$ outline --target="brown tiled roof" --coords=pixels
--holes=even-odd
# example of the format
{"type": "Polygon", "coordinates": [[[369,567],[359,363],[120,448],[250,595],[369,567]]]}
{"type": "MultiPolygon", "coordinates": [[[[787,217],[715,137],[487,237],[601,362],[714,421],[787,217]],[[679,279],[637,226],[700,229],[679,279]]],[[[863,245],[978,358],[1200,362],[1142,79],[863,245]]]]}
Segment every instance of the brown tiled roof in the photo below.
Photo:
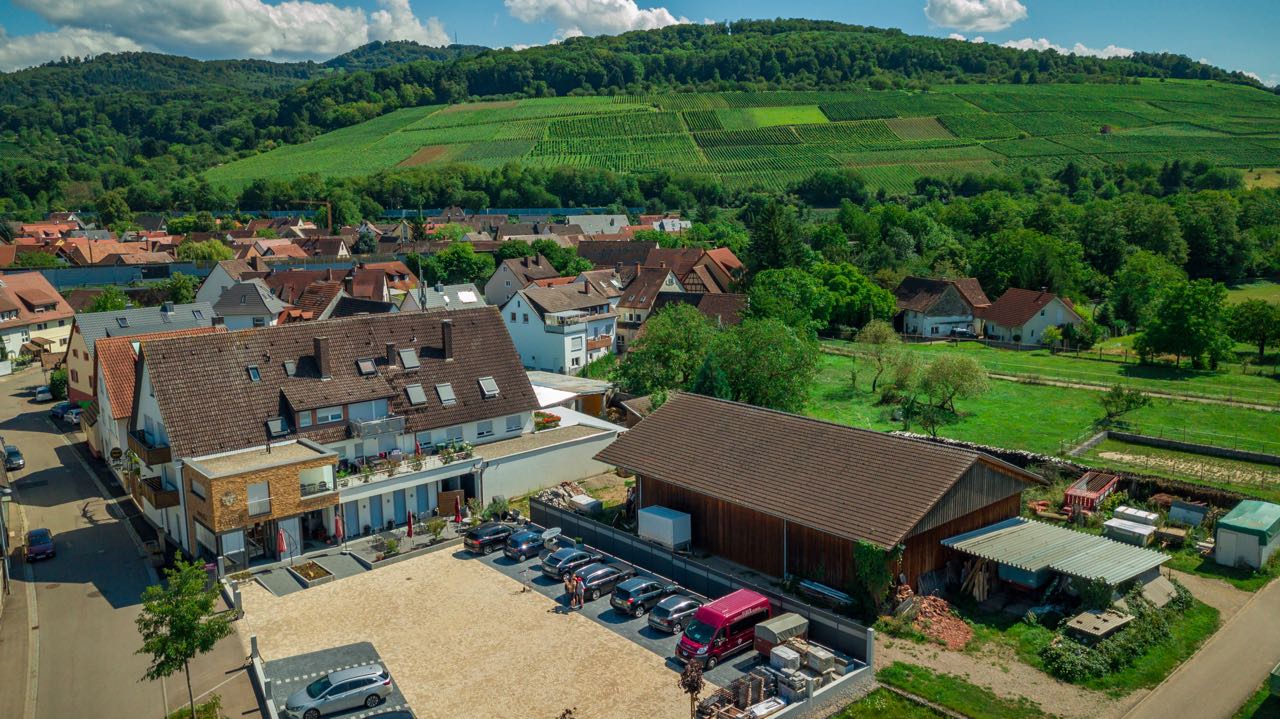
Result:
{"type": "Polygon", "coordinates": [[[621,241],[592,239],[580,242],[577,247],[578,255],[588,260],[596,267],[602,269],[614,269],[620,263],[625,267],[644,263],[650,251],[656,248],[657,244],[653,242],[621,241]]]}
{"type": "Polygon", "coordinates": [[[343,285],[341,281],[330,281],[322,280],[308,284],[293,305],[303,312],[310,312],[317,317],[328,308],[333,301],[342,291],[343,285]]]}
{"type": "Polygon", "coordinates": [[[165,252],[157,252],[147,251],[143,252],[110,255],[98,264],[103,265],[134,265],[157,264],[167,264],[175,262],[173,256],[165,252]]]}
{"type": "Polygon", "coordinates": [[[379,269],[385,272],[388,285],[391,289],[408,292],[418,287],[418,279],[401,260],[383,262],[366,263],[362,266],[367,269],[379,269]]]}
{"type": "Polygon", "coordinates": [[[285,398],[294,411],[307,410],[378,399],[389,399],[396,393],[396,389],[381,375],[366,377],[355,376],[335,377],[329,381],[317,382],[287,382],[282,389],[285,398]]]}
{"type": "Polygon", "coordinates": [[[979,282],[976,278],[961,278],[953,281],[955,285],[962,295],[972,306],[976,308],[988,306],[991,302],[986,295],[979,282]]]}
{"type": "Polygon", "coordinates": [[[747,295],[731,293],[687,293],[660,293],[653,307],[655,312],[670,304],[681,303],[693,305],[701,313],[717,325],[726,326],[740,324],[747,308],[747,295]]]}
{"type": "Polygon", "coordinates": [[[585,278],[586,282],[590,284],[595,291],[603,296],[612,298],[621,296],[623,290],[619,286],[614,283],[614,269],[602,269],[598,270],[591,270],[580,274],[585,278]]]}
{"type": "Polygon", "coordinates": [[[348,274],[350,287],[348,291],[351,296],[360,299],[367,299],[380,301],[384,300],[384,284],[386,280],[386,274],[383,270],[375,269],[355,268],[348,274]]]}
{"type": "Polygon", "coordinates": [[[599,295],[592,291],[584,293],[578,285],[561,285],[550,287],[528,287],[520,292],[540,315],[577,310],[585,310],[608,305],[608,298],[599,295]]]}
{"type": "Polygon", "coordinates": [[[669,274],[673,271],[668,268],[642,267],[625,287],[618,306],[636,309],[647,309],[652,307],[669,274]]]}
{"type": "MultiPolygon", "coordinates": [[[[980,311],[979,316],[985,320],[1006,327],[1017,327],[1023,325],[1057,297],[1054,293],[1046,291],[1036,291],[1017,288],[1010,288],[995,302],[980,311]]],[[[1064,299],[1063,303],[1074,313],[1071,303],[1064,299]]]]}
{"type": "Polygon", "coordinates": [[[927,278],[910,276],[903,279],[894,292],[899,310],[907,310],[924,313],[938,301],[949,287],[955,287],[963,300],[975,310],[990,304],[976,278],[964,278],[957,280],[938,278],[927,278]]]}
{"type": "Polygon", "coordinates": [[[10,267],[16,260],[17,246],[8,244],[0,244],[0,267],[10,267]]]}
{"type": "Polygon", "coordinates": [[[539,279],[559,276],[558,272],[547,258],[539,254],[532,257],[521,257],[504,260],[502,264],[508,268],[517,278],[518,286],[528,286],[534,279],[539,279]]]}
{"type": "MultiPolygon", "coordinates": [[[[306,323],[295,323],[207,336],[148,341],[142,351],[166,425],[175,458],[186,458],[264,444],[268,439],[265,421],[288,410],[286,395],[311,392],[308,386],[357,380],[356,358],[375,357],[378,381],[392,385],[391,411],[406,418],[407,432],[427,430],[535,410],[539,405],[497,308],[485,307],[441,313],[394,313],[306,323]],[[418,350],[422,367],[412,371],[385,362],[385,343],[418,350]],[[320,379],[314,354],[313,338],[328,337],[332,379],[326,383],[320,379]],[[406,401],[405,385],[421,383],[429,395],[427,405],[413,406],[406,401]],[[451,383],[458,402],[450,407],[442,407],[433,385],[445,382],[451,383]],[[453,361],[444,360],[442,345],[443,320],[452,320],[453,361]],[[477,378],[493,376],[501,390],[497,398],[484,399],[477,378]],[[252,383],[245,368],[258,365],[261,381],[252,383]],[[284,362],[296,363],[295,377],[286,376],[284,362]]],[[[326,444],[348,437],[346,423],[334,423],[290,433],[326,444]]]]}
{"type": "Polygon", "coordinates": [[[657,247],[650,251],[644,263],[648,267],[665,267],[671,269],[677,277],[682,279],[692,270],[694,266],[703,256],[704,250],[697,248],[667,248],[657,247]]]}
{"type": "Polygon", "coordinates": [[[267,285],[275,296],[286,302],[295,304],[309,286],[315,282],[337,279],[340,282],[343,276],[339,273],[335,279],[329,270],[310,270],[292,269],[281,271],[275,271],[263,278],[267,285]]]}
{"type": "Polygon", "coordinates": [[[39,271],[0,275],[0,308],[18,313],[15,318],[0,322],[0,328],[4,328],[29,325],[35,323],[71,318],[74,312],[66,300],[61,297],[39,271]],[[53,308],[37,312],[36,308],[49,306],[53,308]]]}
{"type": "Polygon", "coordinates": [[[270,256],[277,257],[285,257],[304,258],[309,256],[305,250],[297,245],[290,243],[275,245],[267,248],[270,256]]]}
{"type": "Polygon", "coordinates": [[[730,275],[738,274],[744,270],[744,266],[740,259],[727,247],[723,247],[706,250],[706,255],[719,267],[725,272],[730,275]]]}
{"type": "Polygon", "coordinates": [[[982,461],[1029,483],[1041,481],[1034,475],[976,452],[687,393],[674,393],[661,407],[596,455],[597,459],[635,473],[847,539],[869,541],[886,548],[902,541],[975,462],[982,461]]]}
{"type": "Polygon", "coordinates": [[[714,274],[714,264],[700,264],[694,266],[687,275],[683,278],[688,281],[696,277],[698,282],[702,287],[704,292],[711,293],[721,293],[724,291],[719,280],[714,274]]]}
{"type": "Polygon", "coordinates": [[[249,278],[257,276],[257,270],[246,261],[242,260],[222,260],[218,264],[232,279],[237,280],[249,278]]]}
{"type": "Polygon", "coordinates": [[[136,374],[135,362],[137,357],[133,348],[133,343],[176,337],[193,336],[226,331],[224,326],[208,326],[134,336],[101,338],[96,343],[95,362],[99,365],[114,419],[128,419],[132,414],[135,394],[136,374]]]}

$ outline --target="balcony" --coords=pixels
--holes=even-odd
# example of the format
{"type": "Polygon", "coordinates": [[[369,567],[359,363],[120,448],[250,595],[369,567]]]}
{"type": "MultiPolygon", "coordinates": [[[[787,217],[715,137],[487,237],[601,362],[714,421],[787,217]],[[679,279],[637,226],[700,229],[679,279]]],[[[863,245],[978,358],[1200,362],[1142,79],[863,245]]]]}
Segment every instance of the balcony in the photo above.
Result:
{"type": "Polygon", "coordinates": [[[380,482],[404,476],[434,470],[451,464],[470,465],[467,461],[474,457],[474,450],[468,448],[449,451],[443,451],[434,455],[422,455],[408,456],[400,462],[393,462],[382,460],[368,463],[344,476],[340,474],[336,479],[337,489],[343,489],[380,482]]]}
{"type": "Polygon", "coordinates": [[[301,497],[306,498],[336,491],[337,487],[335,482],[331,480],[320,480],[322,481],[300,483],[300,493],[301,497]]]}
{"type": "Polygon", "coordinates": [[[137,456],[142,463],[148,466],[162,465],[171,462],[171,451],[168,445],[155,442],[142,430],[133,430],[128,433],[127,440],[129,449],[137,456]]]}
{"type": "Polygon", "coordinates": [[[405,423],[405,418],[401,416],[390,416],[379,419],[361,420],[349,420],[350,435],[354,438],[361,438],[378,436],[390,434],[399,435],[404,433],[405,423]]]}
{"type": "Polygon", "coordinates": [[[139,480],[138,487],[140,493],[157,510],[178,506],[180,502],[178,490],[163,488],[161,477],[144,477],[139,480]]]}

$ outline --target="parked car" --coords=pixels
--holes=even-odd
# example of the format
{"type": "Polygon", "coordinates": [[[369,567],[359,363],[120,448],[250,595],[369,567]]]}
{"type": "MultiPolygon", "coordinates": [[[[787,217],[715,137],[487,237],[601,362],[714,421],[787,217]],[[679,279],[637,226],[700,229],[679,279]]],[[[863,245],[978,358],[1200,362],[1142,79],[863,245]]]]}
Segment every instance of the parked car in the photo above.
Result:
{"type": "Polygon", "coordinates": [[[950,332],[951,338],[970,339],[977,339],[976,333],[972,330],[966,327],[953,327],[950,332]]]}
{"type": "Polygon", "coordinates": [[[649,577],[634,577],[617,584],[610,599],[611,606],[618,611],[638,618],[658,604],[663,598],[677,591],[678,585],[668,583],[649,577]]]}
{"type": "Polygon", "coordinates": [[[73,408],[75,406],[70,402],[64,401],[56,404],[50,409],[50,415],[55,419],[61,419],[67,411],[73,408]]]}
{"type": "Polygon", "coordinates": [[[5,459],[5,468],[8,472],[25,468],[25,460],[19,448],[13,445],[4,445],[5,459]]]}
{"type": "Polygon", "coordinates": [[[79,424],[83,410],[79,408],[73,408],[65,412],[62,418],[65,423],[75,426],[79,424]]]}
{"type": "Polygon", "coordinates": [[[543,548],[545,543],[540,532],[528,530],[521,530],[510,535],[507,539],[503,551],[505,556],[516,561],[523,561],[529,558],[538,556],[543,548]]]}
{"type": "Polygon", "coordinates": [[[574,573],[578,580],[584,582],[584,594],[587,601],[593,601],[607,593],[611,593],[620,583],[636,576],[636,569],[628,565],[616,564],[606,564],[597,562],[579,568],[574,573]]]}
{"type": "Polygon", "coordinates": [[[571,547],[566,547],[553,552],[543,559],[541,567],[543,574],[554,579],[563,579],[565,575],[583,566],[600,561],[601,557],[597,554],[587,550],[571,547]]]}
{"type": "Polygon", "coordinates": [[[50,387],[42,385],[37,387],[35,391],[35,402],[45,402],[54,400],[50,387]]]}
{"type": "Polygon", "coordinates": [[[465,532],[463,545],[466,550],[476,553],[490,554],[496,549],[503,547],[507,539],[513,532],[512,527],[496,522],[487,522],[465,532]]]}
{"type": "Polygon", "coordinates": [[[686,595],[678,594],[673,594],[660,600],[649,613],[648,620],[649,626],[662,631],[675,634],[682,633],[697,609],[702,606],[701,602],[686,595]]]}
{"type": "Polygon", "coordinates": [[[291,719],[316,719],[323,714],[343,712],[361,707],[372,708],[378,706],[392,692],[392,682],[388,673],[378,663],[333,672],[321,677],[288,697],[283,713],[291,719]]]}
{"type": "Polygon", "coordinates": [[[44,528],[29,530],[26,536],[26,543],[25,555],[28,562],[40,559],[53,559],[56,555],[56,550],[51,530],[44,528]]]}

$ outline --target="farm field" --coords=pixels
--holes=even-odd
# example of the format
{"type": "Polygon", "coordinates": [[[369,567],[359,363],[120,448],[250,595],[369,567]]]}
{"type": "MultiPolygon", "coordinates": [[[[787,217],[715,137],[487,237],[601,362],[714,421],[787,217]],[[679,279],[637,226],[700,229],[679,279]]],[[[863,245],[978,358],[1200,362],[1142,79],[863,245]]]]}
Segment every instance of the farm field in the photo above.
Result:
{"type": "Polygon", "coordinates": [[[1280,283],[1267,280],[1258,280],[1252,282],[1228,287],[1227,301],[1233,303],[1241,302],[1252,299],[1261,299],[1268,302],[1280,302],[1280,283]]]}
{"type": "Polygon", "coordinates": [[[1270,501],[1280,501],[1280,467],[1189,453],[1107,439],[1086,453],[1082,458],[1086,463],[1123,469],[1239,491],[1270,501]]]}
{"type": "MultiPolygon", "coordinates": [[[[925,360],[943,353],[958,353],[973,357],[990,372],[1017,377],[1063,381],[1102,386],[1109,386],[1116,383],[1149,391],[1196,397],[1239,400],[1254,404],[1280,406],[1280,377],[1273,376],[1268,368],[1252,369],[1249,374],[1243,374],[1238,363],[1225,363],[1219,371],[1196,370],[1185,367],[1176,368],[1168,364],[1139,365],[1131,354],[1125,362],[1125,355],[1082,353],[1077,357],[1072,354],[1050,354],[1048,350],[1023,351],[1019,352],[989,347],[979,342],[905,344],[906,349],[920,354],[925,360]]],[[[829,340],[824,345],[841,352],[858,351],[857,343],[829,340]]]]}
{"type": "Polygon", "coordinates": [[[1028,168],[1051,172],[1072,160],[1087,166],[1110,162],[1196,160],[1243,168],[1280,166],[1280,98],[1257,89],[1196,81],[1144,81],[1135,85],[944,85],[930,92],[874,91],[741,92],[533,99],[407,108],[291,146],[286,146],[210,169],[205,173],[211,182],[237,189],[257,179],[286,179],[310,173],[332,176],[359,176],[397,167],[468,164],[491,169],[513,161],[534,166],[580,166],[632,172],[666,170],[713,175],[730,188],[780,189],[821,169],[855,168],[872,187],[893,193],[910,192],[917,177],[1028,168]]]}

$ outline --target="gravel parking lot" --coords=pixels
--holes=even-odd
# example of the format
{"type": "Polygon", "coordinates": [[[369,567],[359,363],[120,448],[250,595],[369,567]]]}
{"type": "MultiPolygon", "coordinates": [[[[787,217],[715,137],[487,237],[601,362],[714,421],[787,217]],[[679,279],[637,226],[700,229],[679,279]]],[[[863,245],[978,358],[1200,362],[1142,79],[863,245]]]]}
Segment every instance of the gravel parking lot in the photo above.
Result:
{"type": "Polygon", "coordinates": [[[246,616],[242,636],[257,634],[265,660],[272,661],[368,641],[394,676],[407,701],[421,719],[512,716],[530,719],[557,717],[566,707],[592,719],[683,716],[688,710],[687,697],[677,688],[677,675],[662,656],[628,639],[587,615],[605,611],[607,599],[591,604],[585,613],[566,613],[558,602],[491,567],[496,558],[476,560],[462,552],[433,553],[279,598],[256,585],[243,585],[246,616]]]}

